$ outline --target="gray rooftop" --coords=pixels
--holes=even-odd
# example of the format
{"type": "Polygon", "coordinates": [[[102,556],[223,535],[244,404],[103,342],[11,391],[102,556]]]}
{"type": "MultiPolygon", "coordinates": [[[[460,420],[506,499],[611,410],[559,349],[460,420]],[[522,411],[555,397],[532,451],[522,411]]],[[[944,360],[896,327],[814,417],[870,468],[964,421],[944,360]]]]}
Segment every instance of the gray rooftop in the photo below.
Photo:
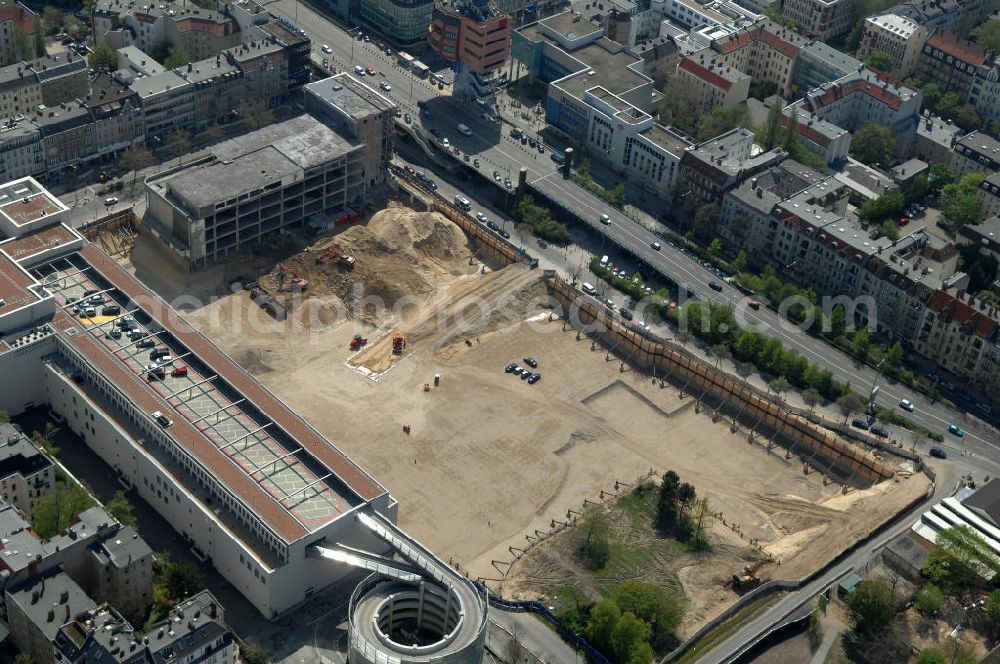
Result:
{"type": "Polygon", "coordinates": [[[559,34],[573,38],[593,33],[602,30],[601,26],[597,22],[576,15],[570,11],[567,11],[542,19],[539,23],[559,34]]]}
{"type": "Polygon", "coordinates": [[[691,145],[688,141],[664,126],[654,123],[651,128],[640,134],[652,142],[668,151],[672,154],[679,158],[683,155],[685,149],[691,145]]]}
{"type": "Polygon", "coordinates": [[[341,73],[334,76],[319,80],[305,86],[306,91],[338,109],[343,114],[356,120],[362,120],[369,117],[382,114],[395,108],[395,104],[371,88],[347,73],[341,73]]]}
{"type": "Polygon", "coordinates": [[[87,65],[85,60],[69,51],[64,54],[47,56],[24,62],[17,62],[4,67],[0,67],[0,86],[6,86],[26,79],[29,81],[46,79],[72,72],[86,69],[87,65]]]}
{"type": "Polygon", "coordinates": [[[63,571],[38,576],[15,588],[8,590],[8,600],[18,606],[49,641],[53,640],[61,627],[74,619],[77,614],[97,608],[95,602],[63,571]]]}
{"type": "Polygon", "coordinates": [[[12,424],[8,423],[0,423],[0,479],[16,474],[26,477],[52,465],[52,461],[39,450],[31,440],[12,424]]]}
{"type": "Polygon", "coordinates": [[[937,117],[929,117],[925,116],[920,118],[917,128],[918,135],[950,149],[952,145],[952,141],[961,133],[961,129],[956,125],[950,122],[937,117]]]}
{"type": "Polygon", "coordinates": [[[240,76],[240,69],[224,57],[211,57],[180,68],[176,71],[182,78],[193,84],[197,85],[206,82],[217,82],[221,78],[240,76]]]}
{"type": "Polygon", "coordinates": [[[185,87],[193,90],[192,84],[185,80],[171,69],[149,77],[136,78],[130,86],[143,100],[178,88],[185,87]]]}
{"type": "Polygon", "coordinates": [[[176,659],[183,661],[187,655],[224,635],[228,630],[224,621],[222,609],[218,602],[210,592],[206,590],[197,594],[175,606],[164,621],[153,624],[146,633],[149,651],[157,663],[176,659]]]}
{"type": "Polygon", "coordinates": [[[850,158],[840,172],[835,175],[838,180],[867,197],[873,198],[896,186],[890,176],[850,158]]]}
{"type": "Polygon", "coordinates": [[[239,45],[227,49],[222,53],[232,56],[237,62],[246,62],[259,57],[277,53],[281,51],[283,47],[281,45],[262,38],[263,39],[246,41],[239,45]]]}
{"type": "Polygon", "coordinates": [[[170,193],[194,208],[199,208],[234,197],[241,193],[255,190],[281,179],[299,174],[303,170],[326,162],[360,148],[310,116],[304,115],[222,142],[213,148],[213,161],[196,163],[172,176],[157,182],[156,186],[167,186],[170,193]]]}
{"type": "Polygon", "coordinates": [[[926,170],[929,166],[927,162],[914,158],[910,158],[904,162],[895,166],[891,170],[892,176],[898,180],[905,180],[926,170]]]}
{"type": "Polygon", "coordinates": [[[616,95],[620,95],[650,82],[650,78],[629,67],[642,60],[624,49],[614,53],[610,49],[621,48],[618,44],[602,38],[572,52],[571,56],[581,63],[580,69],[562,80],[558,86],[582,100],[584,90],[599,86],[616,95]]]}
{"type": "Polygon", "coordinates": [[[71,101],[64,104],[46,107],[41,107],[33,114],[29,116],[40,128],[43,134],[51,134],[89,123],[92,119],[90,110],[85,104],[75,101],[71,101]]]}
{"type": "Polygon", "coordinates": [[[105,539],[95,547],[95,553],[107,562],[117,567],[129,565],[132,561],[144,558],[153,554],[152,550],[148,545],[136,532],[131,526],[125,526],[112,536],[105,539]]]}
{"type": "Polygon", "coordinates": [[[995,162],[1000,160],[1000,142],[983,132],[976,131],[966,135],[959,139],[957,144],[971,150],[977,154],[987,158],[995,162]]]}
{"type": "Polygon", "coordinates": [[[821,41],[813,40],[801,47],[801,52],[812,58],[823,62],[844,72],[855,71],[863,64],[855,58],[832,47],[821,41]]]}

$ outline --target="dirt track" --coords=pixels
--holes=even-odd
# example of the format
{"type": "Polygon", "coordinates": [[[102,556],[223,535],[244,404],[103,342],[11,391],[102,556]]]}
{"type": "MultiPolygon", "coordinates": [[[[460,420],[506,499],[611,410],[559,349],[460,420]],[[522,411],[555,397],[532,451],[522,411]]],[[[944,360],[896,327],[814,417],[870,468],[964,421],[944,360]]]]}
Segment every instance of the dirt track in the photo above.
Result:
{"type": "MultiPolygon", "coordinates": [[[[411,269],[430,285],[424,292],[426,304],[393,322],[377,316],[380,325],[315,316],[315,312],[337,307],[335,288],[301,303],[284,324],[262,316],[242,292],[192,313],[189,318],[389,489],[400,502],[400,525],[475,576],[497,578],[491,559],[510,560],[509,545],[523,546],[526,533],[544,529],[618,481],[629,481],[650,469],[675,469],[732,522],[741,524],[745,538],[758,538],[781,562],[782,578],[807,573],[928,488],[919,476],[842,496],[838,485],[825,486],[820,476],[803,474],[800,466],[730,433],[727,424],[693,412],[691,400],[680,400],[676,389],[659,387],[604,352],[547,317],[538,273],[518,267],[480,274],[481,264],[469,264],[469,253],[450,251],[411,269]],[[542,380],[533,386],[503,371],[504,366],[530,355],[538,359],[542,380]],[[385,356],[395,329],[402,329],[408,338],[407,352],[394,363],[385,356]],[[370,337],[370,347],[354,356],[346,346],[357,330],[370,337]],[[424,393],[422,385],[441,373],[442,386],[424,393]]],[[[719,526],[717,551],[703,561],[669,562],[693,598],[691,628],[713,614],[734,597],[719,582],[754,555],[743,539],[719,526]]],[[[388,240],[390,255],[409,255],[413,232],[399,240],[388,240]]],[[[358,270],[371,259],[358,251],[358,270]]]]}

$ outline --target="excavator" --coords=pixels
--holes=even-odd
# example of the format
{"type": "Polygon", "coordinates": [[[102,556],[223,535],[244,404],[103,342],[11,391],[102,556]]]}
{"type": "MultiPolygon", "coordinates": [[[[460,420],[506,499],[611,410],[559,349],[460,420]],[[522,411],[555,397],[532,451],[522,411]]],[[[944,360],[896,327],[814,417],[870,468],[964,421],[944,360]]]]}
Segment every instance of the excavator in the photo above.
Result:
{"type": "Polygon", "coordinates": [[[763,582],[757,574],[761,567],[768,562],[763,558],[752,565],[747,565],[741,573],[734,573],[732,579],[733,589],[738,592],[743,592],[748,591],[760,585],[763,582]]]}
{"type": "Polygon", "coordinates": [[[279,274],[279,291],[283,288],[286,274],[291,277],[291,291],[303,291],[307,289],[309,284],[308,280],[303,278],[290,268],[283,263],[279,263],[277,267],[279,274]]]}
{"type": "Polygon", "coordinates": [[[402,353],[406,346],[406,338],[400,333],[398,332],[394,334],[392,341],[392,350],[393,354],[398,355],[402,353]]]}
{"type": "Polygon", "coordinates": [[[342,252],[336,249],[330,249],[317,256],[315,260],[316,264],[320,264],[332,260],[337,260],[339,264],[347,269],[353,269],[356,261],[353,256],[343,254],[342,252]]]}
{"type": "Polygon", "coordinates": [[[355,335],[352,339],[350,343],[350,350],[358,350],[364,346],[368,344],[368,339],[360,335],[355,335]]]}

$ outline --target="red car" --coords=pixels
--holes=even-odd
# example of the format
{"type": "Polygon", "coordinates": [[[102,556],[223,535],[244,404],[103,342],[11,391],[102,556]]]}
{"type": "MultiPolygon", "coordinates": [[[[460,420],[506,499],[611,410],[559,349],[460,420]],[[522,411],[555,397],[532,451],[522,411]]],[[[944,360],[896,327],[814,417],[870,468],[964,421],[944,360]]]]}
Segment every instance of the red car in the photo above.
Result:
{"type": "Polygon", "coordinates": [[[415,175],[416,171],[413,167],[407,164],[408,165],[404,165],[404,171],[411,175],[415,175]]]}
{"type": "Polygon", "coordinates": [[[911,220],[907,217],[901,217],[899,220],[899,226],[903,226],[907,225],[910,221],[911,220]]]}
{"type": "Polygon", "coordinates": [[[176,377],[183,377],[188,375],[188,367],[184,366],[176,367],[171,371],[171,376],[176,377]]]}
{"type": "Polygon", "coordinates": [[[759,302],[753,299],[748,299],[747,301],[747,305],[751,308],[755,310],[759,310],[760,306],[759,302]]]}
{"type": "Polygon", "coordinates": [[[365,70],[367,74],[371,76],[375,76],[376,75],[376,71],[373,67],[369,66],[365,68],[365,70]]]}

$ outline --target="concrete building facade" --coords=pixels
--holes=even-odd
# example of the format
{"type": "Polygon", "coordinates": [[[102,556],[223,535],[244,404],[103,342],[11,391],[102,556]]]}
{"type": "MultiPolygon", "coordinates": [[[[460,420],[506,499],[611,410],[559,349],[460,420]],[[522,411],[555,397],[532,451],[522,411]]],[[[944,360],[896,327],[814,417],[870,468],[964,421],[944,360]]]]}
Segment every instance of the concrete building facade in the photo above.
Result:
{"type": "Polygon", "coordinates": [[[429,47],[446,60],[453,63],[461,63],[481,75],[488,75],[502,67],[509,57],[513,22],[508,15],[502,12],[496,4],[487,0],[461,0],[457,2],[438,0],[435,4],[431,25],[427,35],[429,47]]]}
{"type": "Polygon", "coordinates": [[[33,513],[35,503],[39,497],[49,492],[55,486],[55,470],[52,462],[33,441],[23,434],[20,429],[9,423],[0,423],[0,501],[11,505],[30,517],[33,513]]]}
{"type": "Polygon", "coordinates": [[[894,66],[887,73],[896,78],[902,80],[910,76],[918,69],[918,60],[928,36],[927,29],[911,20],[891,13],[866,18],[856,58],[864,63],[873,53],[880,52],[892,56],[894,66]]]}
{"type": "Polygon", "coordinates": [[[976,73],[987,61],[987,52],[972,42],[962,39],[953,33],[943,30],[938,30],[928,38],[922,49],[918,62],[917,76],[926,83],[935,83],[943,93],[955,92],[963,101],[969,99],[976,73]]]}

